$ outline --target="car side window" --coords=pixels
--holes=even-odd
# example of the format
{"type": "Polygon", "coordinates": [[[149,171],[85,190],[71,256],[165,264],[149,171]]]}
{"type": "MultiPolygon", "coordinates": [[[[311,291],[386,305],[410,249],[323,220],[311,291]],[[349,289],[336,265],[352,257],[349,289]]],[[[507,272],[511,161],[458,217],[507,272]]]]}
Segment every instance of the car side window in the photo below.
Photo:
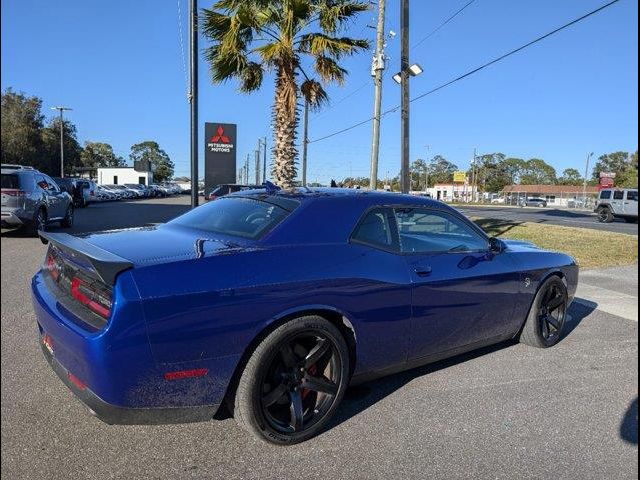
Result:
{"type": "Polygon", "coordinates": [[[600,199],[610,199],[611,197],[611,191],[609,190],[602,190],[600,194],[600,199]]]}
{"type": "Polygon", "coordinates": [[[616,200],[622,200],[624,197],[624,191],[618,190],[619,191],[615,191],[614,194],[613,198],[616,200]]]}
{"type": "Polygon", "coordinates": [[[48,190],[49,186],[48,182],[47,181],[43,175],[36,175],[35,178],[35,182],[38,187],[43,190],[48,190]]]}
{"type": "Polygon", "coordinates": [[[638,191],[627,191],[627,200],[634,201],[638,202],[638,191]]]}
{"type": "Polygon", "coordinates": [[[392,212],[386,208],[376,208],[369,211],[359,223],[351,237],[353,241],[380,248],[387,250],[398,250],[397,236],[394,231],[395,229],[392,223],[392,212]]]}
{"type": "Polygon", "coordinates": [[[396,208],[395,212],[400,242],[400,248],[403,253],[445,253],[483,251],[488,249],[488,243],[486,239],[462,219],[446,212],[419,208],[396,208]]]}

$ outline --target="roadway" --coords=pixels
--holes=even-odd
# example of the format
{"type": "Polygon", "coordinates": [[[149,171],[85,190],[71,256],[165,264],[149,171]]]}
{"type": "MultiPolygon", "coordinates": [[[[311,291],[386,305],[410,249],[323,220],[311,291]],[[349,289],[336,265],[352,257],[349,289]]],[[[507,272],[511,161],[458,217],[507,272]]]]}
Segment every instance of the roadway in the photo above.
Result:
{"type": "Polygon", "coordinates": [[[544,223],[571,227],[586,228],[634,235],[638,236],[638,224],[627,223],[623,220],[617,220],[612,223],[600,223],[593,212],[581,210],[570,210],[547,208],[524,207],[476,206],[455,206],[468,217],[489,218],[520,222],[544,223]]]}

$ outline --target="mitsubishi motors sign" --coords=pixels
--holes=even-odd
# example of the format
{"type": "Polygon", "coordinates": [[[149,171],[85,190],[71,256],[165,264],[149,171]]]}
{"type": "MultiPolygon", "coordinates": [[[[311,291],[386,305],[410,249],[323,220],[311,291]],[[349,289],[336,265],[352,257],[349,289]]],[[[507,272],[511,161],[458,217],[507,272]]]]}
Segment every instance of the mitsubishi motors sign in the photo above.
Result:
{"type": "Polygon", "coordinates": [[[220,123],[216,122],[212,123],[207,122],[205,125],[205,196],[217,185],[236,182],[236,142],[237,124],[220,123]]]}

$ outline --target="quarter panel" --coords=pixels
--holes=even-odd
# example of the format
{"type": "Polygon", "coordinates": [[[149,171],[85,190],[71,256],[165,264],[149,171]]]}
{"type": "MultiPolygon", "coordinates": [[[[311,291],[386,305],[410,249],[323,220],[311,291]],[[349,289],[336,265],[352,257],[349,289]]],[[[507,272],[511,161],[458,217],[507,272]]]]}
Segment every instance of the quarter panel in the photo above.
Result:
{"type": "Polygon", "coordinates": [[[408,272],[403,260],[398,256],[363,246],[346,244],[328,245],[290,246],[242,252],[231,255],[217,255],[189,261],[139,268],[132,271],[141,294],[153,353],[159,362],[179,362],[241,354],[255,336],[285,312],[303,310],[310,306],[327,305],[344,314],[354,327],[357,339],[358,369],[376,369],[406,361],[406,344],[410,315],[410,293],[408,272]]]}

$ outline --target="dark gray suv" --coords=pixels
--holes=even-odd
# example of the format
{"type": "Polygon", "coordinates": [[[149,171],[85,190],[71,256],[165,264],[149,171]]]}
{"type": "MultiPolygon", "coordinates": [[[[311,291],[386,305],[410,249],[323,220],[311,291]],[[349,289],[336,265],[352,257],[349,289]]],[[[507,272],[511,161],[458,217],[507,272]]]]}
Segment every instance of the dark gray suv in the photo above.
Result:
{"type": "Polygon", "coordinates": [[[62,227],[72,227],[74,215],[72,196],[65,191],[61,190],[54,180],[41,172],[32,168],[16,165],[3,165],[1,167],[1,217],[2,229],[15,229],[25,227],[32,235],[37,235],[38,230],[44,230],[47,224],[58,221],[62,227]]]}

